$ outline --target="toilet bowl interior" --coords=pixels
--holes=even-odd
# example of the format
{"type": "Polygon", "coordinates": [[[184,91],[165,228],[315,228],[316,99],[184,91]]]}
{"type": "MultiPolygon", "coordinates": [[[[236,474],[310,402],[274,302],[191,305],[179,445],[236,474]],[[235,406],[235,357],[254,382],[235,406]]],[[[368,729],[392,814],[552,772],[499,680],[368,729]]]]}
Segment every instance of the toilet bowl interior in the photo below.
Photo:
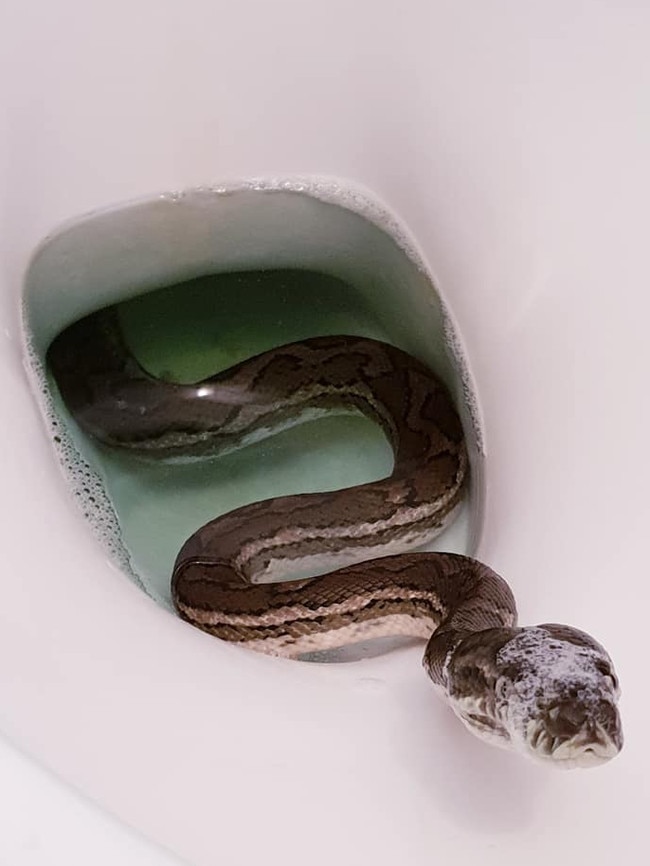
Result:
{"type": "Polygon", "coordinates": [[[335,416],[289,430],[260,445],[202,463],[159,464],[108,450],[87,439],[72,422],[46,369],[45,354],[53,337],[77,319],[107,305],[118,305],[122,328],[133,353],[150,373],[177,381],[197,381],[268,348],[319,334],[356,334],[389,341],[422,358],[446,381],[457,401],[466,431],[472,464],[472,482],[467,504],[456,523],[434,542],[434,548],[472,553],[477,546],[481,523],[483,456],[476,400],[456,331],[432,278],[403,226],[369,197],[340,184],[274,183],[256,182],[163,196],[85,217],[46,240],[34,258],[25,283],[24,310],[32,378],[54,446],[72,491],[93,530],[120,565],[151,596],[168,607],[170,565],[186,537],[204,522],[239,505],[283,493],[333,489],[378,478],[390,472],[392,457],[384,436],[366,419],[335,416]]]}

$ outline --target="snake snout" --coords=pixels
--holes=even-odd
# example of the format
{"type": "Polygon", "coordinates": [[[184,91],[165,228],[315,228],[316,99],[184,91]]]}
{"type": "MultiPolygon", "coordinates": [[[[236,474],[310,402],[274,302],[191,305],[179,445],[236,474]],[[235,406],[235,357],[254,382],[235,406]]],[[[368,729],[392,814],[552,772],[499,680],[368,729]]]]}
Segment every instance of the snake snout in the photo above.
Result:
{"type": "Polygon", "coordinates": [[[616,756],[622,748],[623,740],[620,718],[617,708],[610,700],[602,699],[591,705],[569,700],[560,702],[549,710],[546,721],[546,735],[545,742],[550,745],[548,752],[551,759],[560,765],[585,767],[598,765],[616,756]]]}

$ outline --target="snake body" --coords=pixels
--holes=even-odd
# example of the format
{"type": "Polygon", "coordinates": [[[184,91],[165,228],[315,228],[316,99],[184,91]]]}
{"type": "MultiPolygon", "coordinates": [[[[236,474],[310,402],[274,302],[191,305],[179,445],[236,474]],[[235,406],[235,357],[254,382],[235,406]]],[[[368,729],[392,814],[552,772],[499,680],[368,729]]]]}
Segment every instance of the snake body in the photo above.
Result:
{"type": "Polygon", "coordinates": [[[446,387],[424,364],[397,348],[374,340],[348,336],[315,337],[268,351],[198,383],[188,385],[162,381],[145,372],[124,341],[116,308],[106,308],[72,324],[53,341],[46,358],[65,404],[83,430],[107,445],[162,459],[221,453],[250,444],[300,421],[335,412],[358,412],[380,424],[394,451],[394,468],[387,478],[342,490],[280,497],[243,506],[202,526],[182,545],[172,573],[172,599],[181,618],[215,636],[261,652],[292,657],[393,633],[426,638],[424,665],[440,694],[476,736],[558,766],[591,766],[612,758],[622,747],[617,678],[608,654],[592,637],[572,627],[550,624],[526,628],[516,627],[516,605],[508,584],[483,563],[462,555],[413,552],[446,528],[462,502],[468,479],[468,460],[461,422],[446,387]],[[325,568],[336,569],[306,580],[295,576],[325,568]]]}

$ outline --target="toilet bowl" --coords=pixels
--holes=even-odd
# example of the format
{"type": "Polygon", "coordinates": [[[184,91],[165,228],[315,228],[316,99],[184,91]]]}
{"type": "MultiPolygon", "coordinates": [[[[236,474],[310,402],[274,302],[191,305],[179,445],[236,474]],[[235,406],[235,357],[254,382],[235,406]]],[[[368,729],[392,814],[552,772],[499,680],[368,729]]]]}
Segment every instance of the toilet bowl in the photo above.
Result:
{"type": "Polygon", "coordinates": [[[478,546],[483,515],[484,455],[478,405],[456,327],[411,236],[398,219],[366,193],[347,182],[315,178],[241,180],[174,194],[163,194],[87,216],[49,236],[35,253],[24,280],[23,310],[28,372],[55,452],[71,490],[96,537],[114,561],[151,597],[170,609],[170,576],[176,556],[185,539],[204,523],[243,504],[281,494],[336,489],[383,477],[390,471],[393,457],[381,431],[366,419],[335,417],[274,438],[273,444],[202,462],[150,461],[98,446],[80,431],[63,404],[47,366],[46,352],[53,339],[73,322],[106,306],[118,305],[125,335],[146,368],[163,377],[193,383],[273,347],[320,334],[354,334],[391,342],[423,360],[445,381],[457,404],[464,425],[472,471],[469,491],[462,511],[431,548],[471,554],[478,546]]]}
{"type": "Polygon", "coordinates": [[[643,574],[648,481],[645,388],[645,202],[650,183],[642,105],[649,64],[643,36],[650,21],[647,10],[533,3],[521,8],[417,2],[407,15],[395,4],[218,4],[107,4],[96,10],[69,0],[37,13],[16,3],[1,38],[15,73],[7,77],[7,134],[1,143],[5,220],[0,244],[2,341],[4,604],[0,606],[0,729],[5,738],[118,820],[187,863],[360,862],[426,864],[435,858],[491,864],[566,862],[576,857],[602,865],[641,838],[649,763],[643,725],[648,711],[643,642],[648,589],[643,574]],[[594,633],[610,649],[622,678],[626,747],[616,760],[595,771],[554,774],[473,741],[432,693],[415,646],[345,664],[300,664],[246,654],[189,628],[169,611],[158,555],[121,543],[113,514],[126,506],[114,484],[99,516],[85,518],[73,499],[102,470],[88,443],[77,439],[57,453],[51,410],[38,368],[49,340],[77,314],[117,301],[145,304],[147,292],[206,276],[253,272],[273,266],[342,281],[392,323],[400,286],[405,325],[393,338],[429,357],[457,390],[473,440],[477,483],[464,521],[448,544],[477,554],[511,581],[524,622],[566,621],[594,633]],[[209,228],[241,219],[233,244],[215,250],[209,228]],[[374,231],[388,239],[383,259],[365,296],[362,274],[375,265],[374,231]],[[269,241],[259,261],[245,248],[246,228],[269,241]]]}

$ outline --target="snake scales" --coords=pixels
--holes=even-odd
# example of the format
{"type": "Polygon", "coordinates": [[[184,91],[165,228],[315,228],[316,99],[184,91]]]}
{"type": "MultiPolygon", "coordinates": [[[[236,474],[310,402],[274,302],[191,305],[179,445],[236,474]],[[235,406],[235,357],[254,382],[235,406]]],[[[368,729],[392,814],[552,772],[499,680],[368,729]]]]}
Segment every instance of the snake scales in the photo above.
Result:
{"type": "Polygon", "coordinates": [[[317,337],[272,350],[198,383],[186,386],[156,379],[143,370],[124,342],[116,308],[105,308],[72,324],[53,341],[46,358],[66,406],[82,429],[105,444],[160,458],[219,453],[239,448],[307,418],[338,411],[357,411],[379,423],[394,449],[394,472],[382,480],[333,492],[279,497],[239,508],[200,527],[181,548],[172,573],[172,598],[181,617],[204,631],[255,650],[290,657],[387,634],[407,634],[427,639],[424,664],[435,686],[467,728],[482,739],[557,766],[593,766],[614,757],[622,746],[617,680],[609,655],[592,637],[572,627],[554,624],[517,628],[515,601],[506,582],[479,561],[455,554],[409,552],[435,537],[452,519],[463,498],[468,476],[468,461],[461,424],[445,387],[424,365],[397,348],[368,339],[345,336],[317,337]],[[341,568],[313,578],[277,581],[325,565],[341,568]]]}

